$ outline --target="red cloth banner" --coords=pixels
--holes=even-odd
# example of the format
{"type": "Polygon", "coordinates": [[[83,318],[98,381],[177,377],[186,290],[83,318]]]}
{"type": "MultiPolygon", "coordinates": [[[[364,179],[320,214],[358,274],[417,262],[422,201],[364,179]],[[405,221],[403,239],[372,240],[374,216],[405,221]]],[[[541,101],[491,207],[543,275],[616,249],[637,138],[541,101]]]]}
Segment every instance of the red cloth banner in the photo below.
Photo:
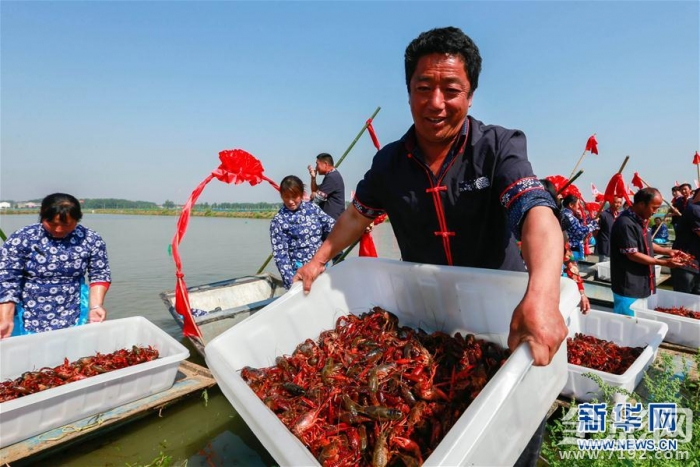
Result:
{"type": "Polygon", "coordinates": [[[380,150],[380,144],[378,140],[377,136],[372,124],[372,119],[368,119],[366,123],[367,129],[369,133],[373,143],[377,150],[380,150]]]}
{"type": "Polygon", "coordinates": [[[613,205],[614,197],[622,197],[630,206],[633,204],[630,199],[621,173],[616,173],[610,180],[607,186],[605,191],[604,200],[610,203],[610,205],[613,205]]]}
{"type": "Polygon", "coordinates": [[[700,164],[700,152],[696,151],[695,156],[694,154],[693,164],[697,165],[700,164]]]}
{"type": "Polygon", "coordinates": [[[594,134],[587,140],[585,151],[589,151],[594,154],[598,154],[597,142],[596,135],[594,134]]]}
{"type": "Polygon", "coordinates": [[[193,318],[179,252],[179,246],[186,233],[191,211],[206,185],[215,178],[226,183],[240,184],[246,181],[253,186],[265,180],[279,191],[279,187],[275,182],[263,175],[264,170],[260,161],[244,150],[235,149],[220,152],[219,157],[221,162],[220,166],[202,181],[191,194],[183,208],[177,223],[177,229],[172,242],[172,254],[176,269],[175,309],[184,318],[183,335],[203,339],[201,332],[193,318]]]}
{"type": "Polygon", "coordinates": [[[631,185],[632,185],[640,189],[644,188],[644,184],[641,178],[638,173],[639,172],[634,172],[633,179],[632,177],[631,185]]]}

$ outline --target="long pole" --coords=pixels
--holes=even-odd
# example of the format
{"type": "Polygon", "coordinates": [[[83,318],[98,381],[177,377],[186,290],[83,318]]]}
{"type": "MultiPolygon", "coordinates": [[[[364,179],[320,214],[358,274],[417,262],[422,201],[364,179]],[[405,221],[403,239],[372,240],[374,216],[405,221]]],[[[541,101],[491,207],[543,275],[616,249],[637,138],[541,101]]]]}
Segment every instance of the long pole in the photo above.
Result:
{"type": "MultiPolygon", "coordinates": [[[[676,208],[671,205],[671,203],[666,200],[662,194],[662,201],[667,204],[670,208],[668,212],[672,210],[679,215],[682,213],[678,212],[676,208]]],[[[640,177],[639,176],[640,181],[647,187],[653,187],[649,183],[640,177]]]]}
{"type": "MultiPolygon", "coordinates": [[[[362,128],[346,150],[335,165],[335,167],[339,167],[342,162],[346,157],[352,149],[362,135],[366,130],[370,122],[374,119],[381,109],[382,107],[378,106],[368,121],[364,124],[362,128]]],[[[261,274],[267,266],[271,260],[274,255],[270,254],[262,265],[258,270],[256,274],[261,274]]]]}
{"type": "Polygon", "coordinates": [[[0,238],[3,242],[6,241],[7,238],[5,234],[1,228],[0,229],[0,238]]]}
{"type": "Polygon", "coordinates": [[[579,159],[574,168],[569,176],[569,179],[571,179],[578,168],[580,164],[585,156],[587,152],[587,149],[583,151],[583,152],[579,159]]]}

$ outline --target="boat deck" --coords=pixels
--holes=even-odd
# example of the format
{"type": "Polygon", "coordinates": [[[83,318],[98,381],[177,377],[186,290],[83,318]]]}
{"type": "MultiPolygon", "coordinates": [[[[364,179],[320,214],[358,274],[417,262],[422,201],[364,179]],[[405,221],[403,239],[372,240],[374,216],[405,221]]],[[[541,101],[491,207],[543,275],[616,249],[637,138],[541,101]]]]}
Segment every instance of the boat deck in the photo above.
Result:
{"type": "Polygon", "coordinates": [[[85,418],[0,449],[0,465],[5,465],[19,460],[26,461],[34,457],[42,457],[54,451],[62,449],[75,442],[84,440],[117,428],[125,424],[158,412],[168,405],[175,403],[193,394],[216,385],[216,381],[207,368],[184,360],[179,367],[175,382],[170,389],[93,416],[85,418]]]}

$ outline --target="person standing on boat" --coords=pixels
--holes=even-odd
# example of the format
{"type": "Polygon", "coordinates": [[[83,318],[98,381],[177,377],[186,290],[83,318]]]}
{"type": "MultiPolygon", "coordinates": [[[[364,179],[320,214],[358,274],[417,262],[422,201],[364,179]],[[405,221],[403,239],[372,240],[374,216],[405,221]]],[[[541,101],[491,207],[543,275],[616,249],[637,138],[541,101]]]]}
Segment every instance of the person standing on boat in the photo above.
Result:
{"type": "Polygon", "coordinates": [[[322,242],[322,235],[327,235],[335,224],[335,220],[313,203],[302,200],[304,189],[303,183],[298,177],[291,175],[284,178],[280,184],[280,195],[284,205],[273,218],[270,225],[270,234],[273,256],[283,281],[285,288],[289,289],[292,284],[292,279],[298,268],[309,261],[317,251],[322,242]]]}
{"type": "Polygon", "coordinates": [[[309,165],[308,168],[311,179],[311,200],[320,206],[323,211],[335,220],[337,220],[345,209],[345,193],[344,182],[342,176],[334,167],[334,161],[332,156],[327,153],[321,153],[316,158],[316,163],[315,167],[309,165]],[[323,175],[325,180],[319,185],[316,180],[317,175],[323,175]]]}
{"type": "Polygon", "coordinates": [[[600,212],[599,217],[599,229],[596,238],[596,251],[599,257],[599,262],[605,262],[610,260],[610,237],[613,225],[619,214],[623,202],[622,197],[616,197],[613,198],[613,203],[606,209],[600,212]]]}
{"type": "Polygon", "coordinates": [[[562,203],[563,207],[561,214],[561,224],[568,237],[569,245],[572,252],[574,261],[579,261],[585,258],[584,251],[584,242],[587,236],[598,229],[598,222],[592,219],[588,219],[584,224],[578,215],[581,211],[580,200],[576,195],[570,194],[564,198],[562,203]]]}
{"type": "Polygon", "coordinates": [[[632,206],[620,214],[614,224],[611,234],[611,279],[614,302],[614,313],[635,316],[630,307],[637,298],[646,298],[656,291],[655,265],[677,268],[681,265],[680,259],[676,259],[679,251],[661,246],[652,242],[651,233],[648,228],[649,220],[662,204],[662,194],[655,188],[648,187],[639,190],[635,193],[632,206]],[[668,259],[655,259],[654,254],[669,255],[668,259]]]}
{"type": "MultiPolygon", "coordinates": [[[[555,214],[556,206],[533,172],[527,157],[526,140],[523,132],[485,124],[468,115],[481,68],[481,57],[475,43],[457,27],[446,27],[423,32],[405,50],[405,74],[410,108],[414,124],[401,139],[385,146],[375,155],[371,167],[357,187],[354,199],[313,259],[297,272],[294,279],[303,281],[304,290],[309,291],[312,283],[325,269],[326,261],[359,238],[376,216],[387,213],[404,261],[433,264],[467,266],[516,271],[528,271],[529,284],[522,300],[513,312],[508,343],[512,351],[522,342],[528,342],[536,365],[548,365],[568,332],[559,308],[562,256],[551,252],[561,250],[563,235],[555,214]],[[522,258],[516,244],[516,237],[522,238],[522,258]],[[474,219],[479,221],[479,228],[474,228],[474,219]]],[[[518,461],[518,465],[536,465],[544,427],[543,422],[518,461]]]]}
{"type": "Polygon", "coordinates": [[[82,214],[79,201],[69,194],[55,193],[44,198],[41,205],[39,223],[29,225],[11,234],[0,248],[0,338],[60,329],[82,324],[105,321],[106,311],[103,306],[105,296],[111,282],[111,276],[105,243],[98,233],[79,224],[82,214]],[[87,273],[89,286],[84,282],[87,273]]]}
{"type": "Polygon", "coordinates": [[[700,295],[700,265],[698,261],[700,258],[700,189],[697,189],[688,203],[679,221],[673,248],[693,255],[695,259],[689,264],[671,271],[674,291],[700,295]]]}

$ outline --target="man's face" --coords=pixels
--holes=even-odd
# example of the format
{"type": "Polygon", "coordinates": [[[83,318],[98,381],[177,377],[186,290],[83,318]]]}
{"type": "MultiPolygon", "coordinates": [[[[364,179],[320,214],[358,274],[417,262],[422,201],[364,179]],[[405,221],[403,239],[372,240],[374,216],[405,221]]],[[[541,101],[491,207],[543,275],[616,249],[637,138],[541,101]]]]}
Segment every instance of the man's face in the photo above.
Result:
{"type": "Polygon", "coordinates": [[[688,198],[689,197],[691,193],[691,189],[686,185],[684,185],[680,190],[681,195],[686,198],[688,198]]]}
{"type": "Polygon", "coordinates": [[[317,159],[316,164],[316,172],[320,175],[325,175],[329,172],[330,168],[330,167],[327,163],[317,159]]]}
{"type": "Polygon", "coordinates": [[[419,145],[425,150],[449,147],[460,132],[472,101],[471,86],[466,74],[462,58],[457,56],[440,54],[430,54],[420,58],[410,82],[409,102],[419,145]]]}
{"type": "Polygon", "coordinates": [[[613,210],[614,212],[619,211],[622,206],[623,202],[622,198],[620,197],[615,197],[613,201],[613,210]]]}
{"type": "Polygon", "coordinates": [[[644,219],[648,219],[652,217],[657,211],[661,205],[663,201],[661,195],[657,194],[652,200],[649,204],[643,205],[644,206],[640,215],[644,219]]]}

